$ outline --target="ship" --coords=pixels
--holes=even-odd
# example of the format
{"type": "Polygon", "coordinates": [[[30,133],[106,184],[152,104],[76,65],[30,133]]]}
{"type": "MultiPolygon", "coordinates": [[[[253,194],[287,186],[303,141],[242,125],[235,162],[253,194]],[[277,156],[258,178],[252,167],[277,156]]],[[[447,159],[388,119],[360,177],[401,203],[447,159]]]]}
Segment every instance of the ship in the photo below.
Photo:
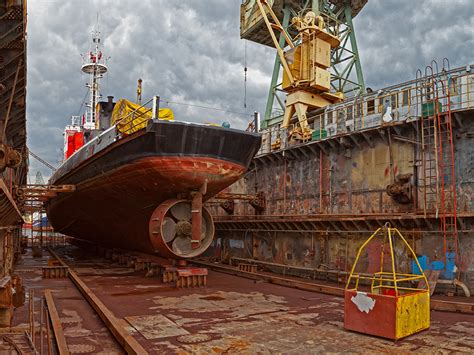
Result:
{"type": "Polygon", "coordinates": [[[91,50],[85,56],[82,71],[90,75],[90,98],[85,115],[72,117],[71,125],[66,126],[64,137],[64,161],[49,179],[50,186],[75,185],[73,191],[59,194],[48,201],[46,208],[48,218],[55,231],[76,239],[92,242],[111,248],[119,248],[157,254],[164,257],[183,259],[198,256],[208,248],[214,238],[214,224],[212,216],[203,204],[242,177],[247,171],[261,144],[261,136],[255,132],[233,129],[229,125],[201,124],[174,120],[174,113],[168,108],[160,108],[160,98],[156,96],[141,104],[141,84],[137,90],[137,103],[122,99],[115,102],[110,95],[107,101],[101,101],[99,80],[107,73],[107,62],[100,49],[100,32],[93,31],[91,50]]]}

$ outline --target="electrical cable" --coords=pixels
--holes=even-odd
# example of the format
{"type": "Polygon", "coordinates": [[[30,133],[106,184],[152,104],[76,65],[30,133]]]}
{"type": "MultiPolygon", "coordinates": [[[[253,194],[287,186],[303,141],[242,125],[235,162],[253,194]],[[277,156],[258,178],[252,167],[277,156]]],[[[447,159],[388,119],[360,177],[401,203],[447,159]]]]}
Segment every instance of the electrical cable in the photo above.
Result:
{"type": "Polygon", "coordinates": [[[79,116],[80,112],[81,112],[82,108],[84,105],[89,92],[89,91],[88,87],[87,89],[81,104],[77,112],[76,116],[79,116]]]}
{"type": "Polygon", "coordinates": [[[194,107],[211,110],[229,113],[231,113],[244,116],[251,116],[250,114],[246,113],[228,110],[218,108],[214,107],[205,106],[192,104],[178,102],[165,100],[166,99],[160,99],[167,104],[171,104],[187,106],[194,107]]]}

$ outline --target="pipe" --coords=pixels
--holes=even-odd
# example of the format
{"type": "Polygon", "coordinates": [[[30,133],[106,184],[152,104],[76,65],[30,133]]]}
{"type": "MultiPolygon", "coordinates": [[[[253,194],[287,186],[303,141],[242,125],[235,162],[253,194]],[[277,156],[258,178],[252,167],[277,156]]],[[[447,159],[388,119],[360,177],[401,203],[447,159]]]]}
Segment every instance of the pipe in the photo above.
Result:
{"type": "Polygon", "coordinates": [[[254,128],[257,133],[260,131],[260,113],[256,111],[254,113],[254,128]]]}
{"type": "MultiPolygon", "coordinates": [[[[269,262],[252,259],[236,257],[231,257],[230,259],[238,261],[242,261],[248,263],[252,263],[264,265],[284,268],[311,272],[315,272],[331,274],[342,275],[348,275],[349,273],[348,271],[336,270],[325,269],[319,268],[313,268],[298,266],[288,265],[279,263],[269,262]]],[[[371,276],[371,274],[364,273],[360,273],[360,275],[365,276],[371,276]]]]}
{"type": "MultiPolygon", "coordinates": [[[[255,228],[253,229],[249,228],[243,229],[245,228],[234,229],[236,228],[216,228],[216,231],[224,231],[247,232],[245,231],[252,232],[271,232],[294,233],[331,233],[335,234],[358,233],[372,233],[374,230],[330,230],[326,229],[322,230],[310,229],[303,230],[299,229],[300,230],[276,229],[263,229],[255,228]]],[[[428,233],[433,234],[442,234],[442,231],[426,230],[417,230],[415,231],[410,231],[411,234],[424,234],[428,233]]],[[[462,232],[467,234],[474,233],[474,230],[469,230],[462,232]]]]}
{"type": "Polygon", "coordinates": [[[323,187],[322,188],[323,180],[323,153],[321,149],[320,150],[319,172],[319,201],[320,213],[324,212],[323,211],[322,203],[323,187]]]}
{"type": "Polygon", "coordinates": [[[466,297],[470,297],[470,292],[466,285],[462,282],[456,279],[454,279],[453,283],[455,286],[459,286],[464,292],[466,297]]]}

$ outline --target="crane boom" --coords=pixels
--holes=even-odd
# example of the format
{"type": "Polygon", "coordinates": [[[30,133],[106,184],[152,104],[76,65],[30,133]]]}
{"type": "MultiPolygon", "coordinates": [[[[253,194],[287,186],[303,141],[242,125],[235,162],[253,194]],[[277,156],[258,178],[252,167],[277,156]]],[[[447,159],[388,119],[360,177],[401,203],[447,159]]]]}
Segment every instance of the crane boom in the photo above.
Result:
{"type": "Polygon", "coordinates": [[[289,128],[292,117],[295,113],[299,123],[289,130],[289,136],[299,140],[307,141],[311,138],[312,131],[309,126],[307,118],[307,111],[321,108],[342,100],[342,93],[330,93],[330,74],[328,69],[331,65],[331,48],[337,48],[340,44],[339,38],[327,32],[323,18],[310,11],[302,17],[294,17],[291,22],[298,32],[295,38],[291,38],[280,22],[268,0],[256,0],[259,11],[276,49],[284,70],[282,88],[287,94],[284,116],[281,128],[289,128]],[[279,43],[275,30],[283,35],[285,42],[283,46],[279,43]],[[285,53],[284,48],[288,46],[290,47],[285,53]]]}
{"type": "Polygon", "coordinates": [[[28,148],[28,151],[31,156],[53,171],[55,171],[58,169],[54,167],[54,166],[43,159],[37,155],[28,148]]]}
{"type": "Polygon", "coordinates": [[[285,57],[283,49],[286,46],[281,47],[275,33],[274,29],[275,29],[282,33],[285,39],[286,44],[293,48],[295,47],[291,39],[286,31],[281,24],[271,7],[266,0],[257,0],[257,4],[261,13],[263,19],[266,25],[270,35],[273,41],[279,57],[283,67],[289,78],[292,83],[294,83],[294,79],[291,71],[289,67],[288,62],[285,57]],[[267,15],[267,10],[275,23],[271,24],[267,15]]]}

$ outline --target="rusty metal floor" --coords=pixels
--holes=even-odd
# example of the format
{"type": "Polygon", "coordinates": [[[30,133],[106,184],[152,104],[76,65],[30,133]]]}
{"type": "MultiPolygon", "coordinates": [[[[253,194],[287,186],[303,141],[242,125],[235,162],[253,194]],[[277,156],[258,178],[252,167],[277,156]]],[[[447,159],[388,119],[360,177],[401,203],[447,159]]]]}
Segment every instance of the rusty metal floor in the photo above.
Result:
{"type": "MultiPolygon", "coordinates": [[[[216,272],[209,271],[207,288],[177,289],[161,283],[156,277],[145,278],[143,272],[137,272],[71,246],[57,250],[64,259],[112,312],[118,317],[126,320],[134,337],[149,353],[194,353],[198,354],[249,353],[287,353],[292,354],[330,352],[406,352],[410,351],[439,352],[472,352],[474,348],[474,316],[470,315],[431,311],[431,329],[397,342],[345,331],[343,327],[343,298],[293,289],[216,272]]],[[[33,259],[28,253],[16,268],[24,279],[24,286],[37,288],[36,297],[44,287],[52,290],[71,353],[120,353],[120,348],[104,325],[68,279],[56,280],[42,279],[38,265],[45,264],[48,257],[46,251],[42,259],[33,259]]],[[[15,311],[14,322],[18,324],[27,320],[28,308],[24,306],[15,311]]]]}
{"type": "MultiPolygon", "coordinates": [[[[44,291],[48,288],[52,290],[55,303],[59,313],[70,352],[74,354],[95,353],[119,354],[124,353],[118,343],[87,302],[69,279],[43,279],[41,267],[46,265],[50,255],[44,250],[42,258],[33,258],[29,248],[27,253],[20,262],[15,265],[14,273],[22,277],[24,285],[27,289],[33,289],[35,302],[35,324],[38,332],[40,327],[39,303],[44,291]]],[[[27,291],[27,299],[24,306],[15,309],[13,317],[13,326],[20,327],[27,327],[29,322],[28,295],[27,291]]],[[[38,351],[40,342],[38,333],[35,338],[38,351]]],[[[42,348],[46,351],[46,342],[42,348]]]]}

